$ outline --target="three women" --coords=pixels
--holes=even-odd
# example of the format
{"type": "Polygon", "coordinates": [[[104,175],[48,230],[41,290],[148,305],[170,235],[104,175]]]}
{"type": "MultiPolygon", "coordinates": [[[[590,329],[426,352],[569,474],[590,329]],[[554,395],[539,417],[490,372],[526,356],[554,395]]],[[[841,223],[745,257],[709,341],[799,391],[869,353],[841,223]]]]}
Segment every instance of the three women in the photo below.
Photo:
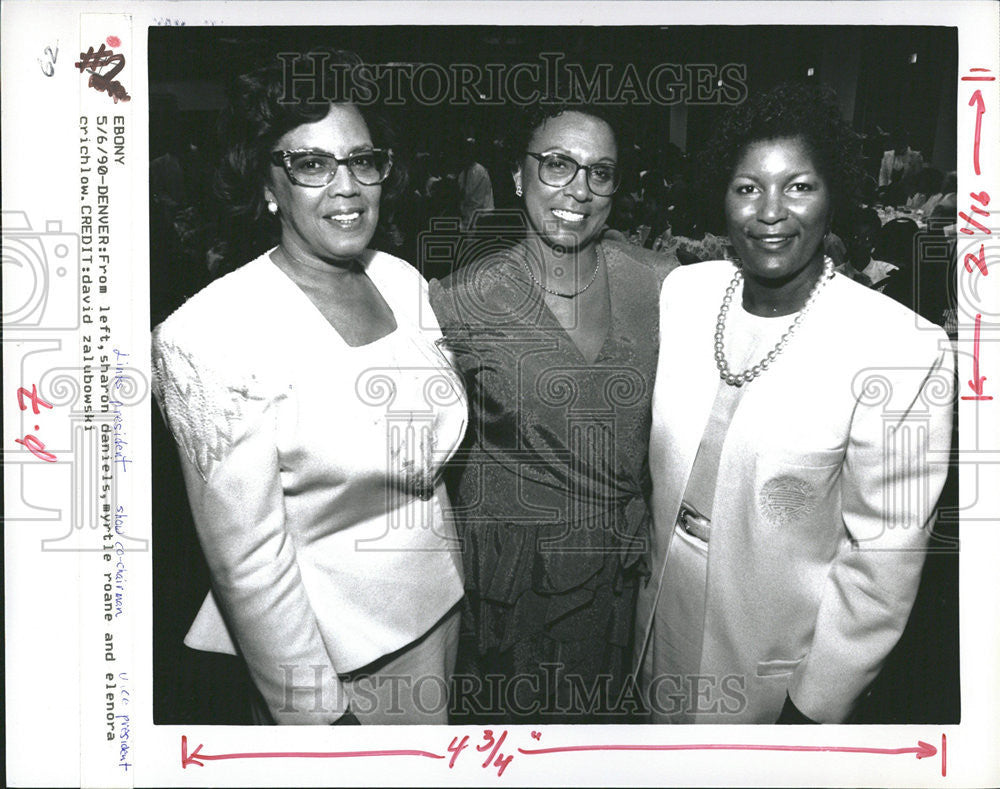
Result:
{"type": "Polygon", "coordinates": [[[244,77],[232,111],[230,182],[244,211],[277,218],[281,240],[276,248],[202,291],[154,332],[155,390],[179,445],[200,540],[212,571],[213,590],[187,639],[191,647],[242,654],[263,700],[261,722],[446,722],[444,704],[428,709],[413,696],[398,716],[380,676],[451,678],[462,597],[462,649],[452,720],[624,722],[636,711],[626,690],[638,659],[644,697],[656,721],[844,720],[900,634],[915,595],[930,509],[940,490],[944,470],[906,462],[911,446],[946,445],[951,406],[940,395],[952,361],[938,331],[829,270],[821,245],[835,209],[848,203],[854,169],[840,119],[797,91],[776,92],[741,109],[723,127],[717,158],[730,234],[741,261],[699,264],[664,278],[674,261],[601,239],[619,177],[617,139],[609,118],[595,107],[547,104],[524,114],[513,177],[531,232],[512,249],[456,263],[457,272],[429,289],[404,262],[367,249],[394,172],[391,155],[361,108],[350,104],[305,105],[280,103],[273,71],[244,77]],[[440,474],[463,439],[465,447],[453,460],[456,536],[440,474]],[[689,679],[707,676],[717,684],[691,692],[689,679]],[[901,511],[893,504],[917,490],[913,505],[901,511]],[[310,682],[321,693],[295,695],[310,682]],[[883,379],[890,405],[877,399],[883,379]]]}

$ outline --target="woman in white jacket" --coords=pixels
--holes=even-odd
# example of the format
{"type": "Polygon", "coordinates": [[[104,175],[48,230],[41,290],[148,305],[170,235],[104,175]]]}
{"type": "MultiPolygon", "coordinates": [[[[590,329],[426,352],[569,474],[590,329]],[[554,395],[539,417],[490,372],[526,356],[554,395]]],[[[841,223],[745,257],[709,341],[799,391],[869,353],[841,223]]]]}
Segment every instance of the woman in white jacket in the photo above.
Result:
{"type": "MultiPolygon", "coordinates": [[[[457,643],[462,574],[440,469],[462,440],[467,418],[463,388],[436,344],[440,336],[420,273],[400,259],[367,249],[377,226],[383,191],[394,189],[392,158],[367,110],[345,101],[295,102],[283,94],[282,70],[277,64],[239,78],[227,119],[230,146],[222,173],[227,195],[245,214],[280,225],[280,244],[202,290],[154,330],[153,371],[156,396],[177,442],[196,529],[211,573],[212,589],[184,642],[191,648],[242,655],[264,704],[255,705],[257,722],[286,724],[373,723],[447,723],[447,694],[457,643]]],[[[341,52],[341,65],[350,68],[357,60],[341,52]]]]}
{"type": "Polygon", "coordinates": [[[656,722],[701,723],[844,722],[897,641],[907,621],[918,587],[933,510],[945,480],[946,465],[931,462],[929,452],[949,449],[954,358],[944,332],[888,298],[835,273],[822,245],[835,211],[848,207],[859,170],[852,135],[831,94],[785,85],[737,107],[720,129],[713,150],[729,233],[739,261],[709,261],[678,270],[666,280],[661,296],[661,332],[650,444],[654,521],[651,583],[640,592],[637,638],[645,696],[656,722]]]}

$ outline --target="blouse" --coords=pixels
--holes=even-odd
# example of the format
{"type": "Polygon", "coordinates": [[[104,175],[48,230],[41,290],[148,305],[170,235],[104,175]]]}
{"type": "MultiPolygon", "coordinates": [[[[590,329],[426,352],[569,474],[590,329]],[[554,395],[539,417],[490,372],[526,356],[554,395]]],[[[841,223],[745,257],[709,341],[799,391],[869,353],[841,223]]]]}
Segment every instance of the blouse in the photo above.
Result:
{"type": "Polygon", "coordinates": [[[436,344],[441,332],[427,301],[426,283],[410,265],[389,255],[368,250],[361,263],[395,315],[397,330],[365,346],[349,347],[299,287],[265,255],[206,287],[153,331],[154,392],[181,451],[181,463],[198,534],[211,572],[212,588],[184,642],[195,649],[241,654],[277,723],[329,723],[337,718],[338,674],[355,670],[412,642],[431,628],[462,596],[462,574],[441,469],[461,442],[468,416],[464,390],[436,344]],[[323,690],[299,694],[300,710],[285,700],[286,688],[315,682],[323,690]]]}

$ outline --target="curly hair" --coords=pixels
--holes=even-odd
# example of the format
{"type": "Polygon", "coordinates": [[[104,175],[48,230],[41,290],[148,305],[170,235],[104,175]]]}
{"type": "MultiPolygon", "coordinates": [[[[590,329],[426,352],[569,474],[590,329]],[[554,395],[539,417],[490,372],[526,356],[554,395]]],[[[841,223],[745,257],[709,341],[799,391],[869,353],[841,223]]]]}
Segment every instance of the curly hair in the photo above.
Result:
{"type": "MultiPolygon", "coordinates": [[[[304,97],[293,83],[293,96],[286,96],[284,66],[276,56],[268,64],[237,77],[230,88],[228,105],[220,115],[218,128],[224,152],[214,180],[215,193],[224,206],[224,214],[237,225],[246,225],[253,235],[276,236],[278,222],[266,212],[263,190],[270,173],[269,151],[279,138],[298,126],[322,120],[328,113],[332,102],[325,98],[304,97]]],[[[349,79],[365,66],[358,56],[346,50],[315,50],[305,56],[319,59],[325,68],[342,70],[349,79]]],[[[355,104],[363,117],[376,147],[392,148],[394,141],[392,129],[376,108],[365,104],[355,104]]],[[[384,208],[403,193],[406,183],[406,168],[396,159],[382,190],[383,215],[390,213],[384,208]]]]}
{"type": "Polygon", "coordinates": [[[750,144],[758,141],[785,138],[801,138],[814,159],[813,163],[831,191],[834,216],[844,216],[858,204],[864,174],[861,156],[861,138],[842,117],[834,91],[826,86],[815,87],[796,83],[786,83],[753,97],[730,111],[700,156],[706,205],[717,215],[721,215],[725,192],[734,169],[750,144]]]}
{"type": "Polygon", "coordinates": [[[534,133],[547,121],[568,112],[575,112],[593,117],[603,121],[610,127],[620,156],[623,148],[620,117],[615,107],[581,102],[557,101],[543,99],[534,103],[519,107],[507,139],[508,156],[512,167],[519,164],[527,151],[534,133]]]}

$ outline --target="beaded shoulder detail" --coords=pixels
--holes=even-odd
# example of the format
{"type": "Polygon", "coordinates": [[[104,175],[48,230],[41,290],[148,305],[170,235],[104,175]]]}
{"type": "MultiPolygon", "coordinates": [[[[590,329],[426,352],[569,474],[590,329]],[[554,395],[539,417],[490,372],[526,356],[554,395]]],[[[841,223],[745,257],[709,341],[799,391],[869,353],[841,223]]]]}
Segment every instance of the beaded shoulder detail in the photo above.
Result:
{"type": "Polygon", "coordinates": [[[255,375],[226,375],[200,360],[181,347],[154,336],[152,355],[152,388],[165,419],[179,447],[206,482],[216,464],[221,462],[238,439],[253,429],[272,399],[255,375]]]}

